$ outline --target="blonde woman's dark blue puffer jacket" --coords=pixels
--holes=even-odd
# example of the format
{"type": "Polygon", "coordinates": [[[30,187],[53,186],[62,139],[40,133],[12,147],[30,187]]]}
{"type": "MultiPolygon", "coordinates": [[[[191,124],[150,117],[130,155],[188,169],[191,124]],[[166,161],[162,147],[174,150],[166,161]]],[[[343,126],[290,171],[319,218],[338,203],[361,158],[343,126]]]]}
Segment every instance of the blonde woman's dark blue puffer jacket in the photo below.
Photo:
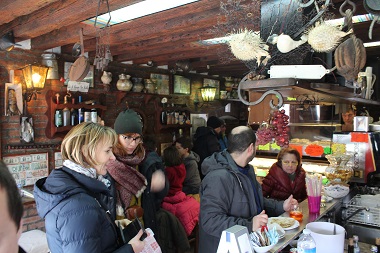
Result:
{"type": "Polygon", "coordinates": [[[45,219],[45,224],[48,243],[52,253],[100,253],[117,252],[134,253],[131,245],[127,244],[118,249],[116,228],[111,220],[105,210],[96,199],[101,199],[102,195],[110,196],[108,188],[101,182],[97,180],[76,172],[66,167],[53,170],[48,177],[37,181],[34,188],[34,193],[38,214],[45,219]]]}

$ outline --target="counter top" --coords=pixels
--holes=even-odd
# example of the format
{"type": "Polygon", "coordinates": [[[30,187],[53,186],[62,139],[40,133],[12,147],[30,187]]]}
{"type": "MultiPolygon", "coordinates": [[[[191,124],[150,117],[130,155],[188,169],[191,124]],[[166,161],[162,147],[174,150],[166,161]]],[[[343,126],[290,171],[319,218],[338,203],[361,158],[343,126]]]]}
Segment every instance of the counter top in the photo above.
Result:
{"type": "MultiPolygon", "coordinates": [[[[317,221],[320,219],[330,211],[331,211],[336,207],[340,205],[340,199],[334,199],[330,202],[326,203],[323,203],[324,205],[325,206],[320,208],[320,213],[318,214],[309,214],[308,207],[308,201],[307,199],[299,204],[303,211],[303,219],[300,223],[299,227],[295,228],[294,229],[285,231],[285,235],[284,238],[280,239],[278,243],[275,246],[270,252],[274,253],[279,252],[287,246],[290,242],[298,237],[302,232],[308,223],[312,222],[317,221]]],[[[279,216],[282,217],[289,217],[289,213],[287,212],[286,212],[279,216]]]]}

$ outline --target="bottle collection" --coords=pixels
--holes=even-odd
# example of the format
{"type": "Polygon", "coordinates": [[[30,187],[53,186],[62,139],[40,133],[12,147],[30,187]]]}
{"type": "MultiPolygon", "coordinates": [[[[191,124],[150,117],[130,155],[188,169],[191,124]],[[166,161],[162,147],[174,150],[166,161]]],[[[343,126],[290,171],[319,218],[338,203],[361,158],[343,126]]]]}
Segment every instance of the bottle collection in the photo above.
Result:
{"type": "MultiPolygon", "coordinates": [[[[83,107],[77,108],[79,109],[73,108],[69,109],[72,105],[76,104],[75,98],[71,98],[71,106],[68,102],[68,98],[70,98],[72,94],[67,94],[64,98],[64,105],[68,105],[61,109],[56,109],[55,114],[55,118],[54,122],[56,127],[70,126],[74,126],[83,122],[91,122],[98,123],[98,115],[97,110],[94,106],[92,109],[86,109],[83,107]]],[[[78,104],[82,104],[82,96],[78,96],[78,104]]],[[[92,102],[92,105],[95,106],[95,102],[92,102]]],[[[59,96],[57,96],[57,102],[59,102],[58,99],[59,96]]]]}
{"type": "Polygon", "coordinates": [[[182,125],[183,124],[190,124],[190,118],[187,112],[183,111],[178,111],[176,110],[174,111],[165,110],[161,112],[161,116],[160,121],[161,119],[161,124],[165,125],[178,124],[182,125]]]}

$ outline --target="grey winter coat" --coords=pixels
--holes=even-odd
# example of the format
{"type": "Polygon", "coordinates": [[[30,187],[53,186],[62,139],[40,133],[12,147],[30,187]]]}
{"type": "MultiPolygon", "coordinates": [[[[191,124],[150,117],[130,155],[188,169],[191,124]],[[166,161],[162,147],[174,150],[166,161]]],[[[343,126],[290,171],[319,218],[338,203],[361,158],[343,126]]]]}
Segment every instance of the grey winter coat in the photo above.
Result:
{"type": "MultiPolygon", "coordinates": [[[[216,252],[218,247],[221,235],[223,231],[235,225],[246,226],[249,232],[252,232],[252,218],[257,215],[257,206],[251,182],[249,178],[239,171],[237,166],[230,154],[226,150],[216,153],[205,159],[202,165],[202,172],[206,175],[201,184],[200,197],[201,198],[199,228],[200,233],[199,240],[199,253],[207,253],[216,252]]],[[[270,199],[263,198],[261,185],[257,182],[253,167],[249,165],[250,166],[249,175],[258,191],[261,205],[269,216],[276,216],[283,213],[283,201],[277,201],[270,199]]]]}
{"type": "Polygon", "coordinates": [[[118,248],[116,227],[104,208],[100,206],[101,202],[101,194],[110,197],[108,188],[101,182],[96,179],[91,178],[65,167],[61,169],[56,169],[52,171],[48,177],[37,181],[34,188],[34,193],[38,214],[45,219],[45,224],[48,243],[52,253],[97,253],[118,252],[133,253],[132,245],[126,244],[118,248]]]}
{"type": "Polygon", "coordinates": [[[199,192],[200,185],[201,181],[199,173],[198,164],[200,160],[200,159],[199,155],[192,151],[190,151],[190,153],[188,157],[184,158],[184,163],[186,170],[186,176],[183,185],[183,189],[182,191],[186,194],[198,194],[199,192]]]}

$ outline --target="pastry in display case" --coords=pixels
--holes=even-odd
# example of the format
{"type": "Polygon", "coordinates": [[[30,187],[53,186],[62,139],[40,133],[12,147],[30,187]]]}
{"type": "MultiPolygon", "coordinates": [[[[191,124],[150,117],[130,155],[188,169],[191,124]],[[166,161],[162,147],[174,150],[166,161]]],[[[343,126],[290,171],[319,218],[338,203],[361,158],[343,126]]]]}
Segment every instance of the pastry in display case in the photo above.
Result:
{"type": "Polygon", "coordinates": [[[347,154],[331,154],[325,156],[328,160],[330,164],[326,169],[325,171],[325,175],[327,179],[331,182],[335,182],[348,183],[354,173],[352,168],[348,163],[353,155],[347,154]]]}

